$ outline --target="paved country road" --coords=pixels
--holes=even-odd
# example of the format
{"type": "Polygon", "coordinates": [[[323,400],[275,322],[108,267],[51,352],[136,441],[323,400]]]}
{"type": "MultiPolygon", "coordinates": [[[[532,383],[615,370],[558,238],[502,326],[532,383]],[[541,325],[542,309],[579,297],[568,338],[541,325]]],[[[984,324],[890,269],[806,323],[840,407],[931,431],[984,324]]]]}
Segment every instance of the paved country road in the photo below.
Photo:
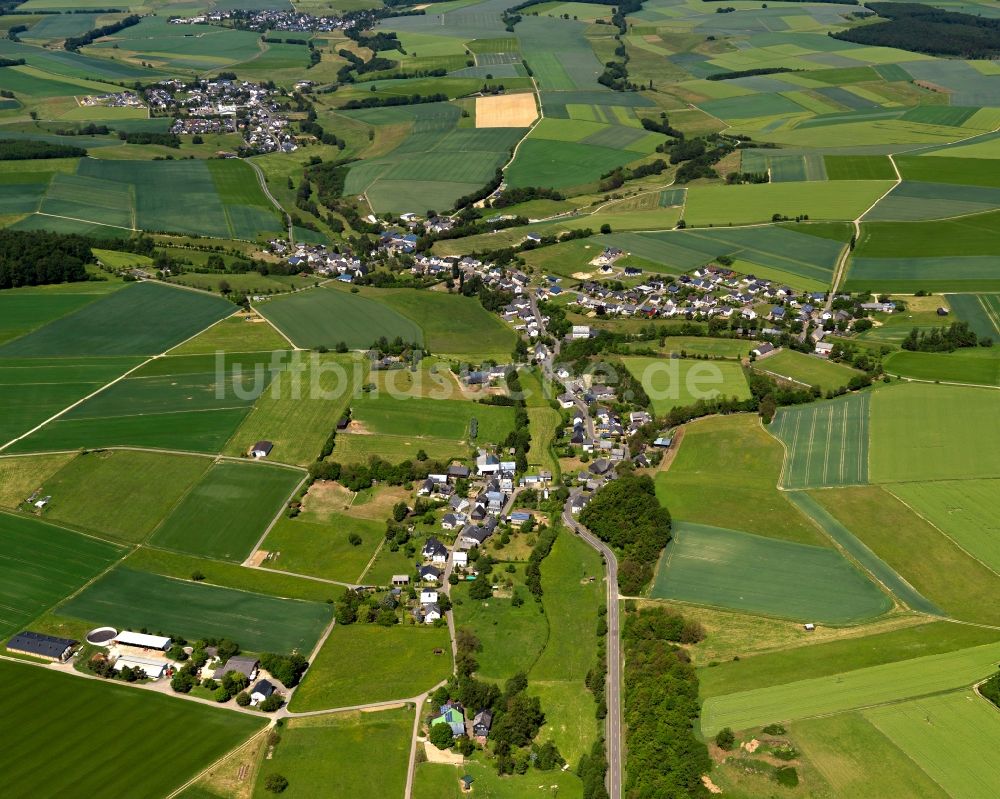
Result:
{"type": "Polygon", "coordinates": [[[608,667],[606,741],[608,768],[607,782],[610,799],[620,799],[622,783],[622,740],[620,614],[616,556],[613,551],[576,520],[569,509],[571,497],[564,508],[562,522],[603,556],[607,572],[608,611],[607,660],[608,667]]]}

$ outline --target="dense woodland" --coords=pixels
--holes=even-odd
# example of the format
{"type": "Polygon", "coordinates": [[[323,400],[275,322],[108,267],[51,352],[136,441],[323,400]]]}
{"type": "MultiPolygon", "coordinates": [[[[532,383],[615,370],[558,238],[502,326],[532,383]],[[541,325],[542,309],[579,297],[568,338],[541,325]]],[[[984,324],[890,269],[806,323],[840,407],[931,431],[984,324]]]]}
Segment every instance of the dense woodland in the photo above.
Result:
{"type": "Polygon", "coordinates": [[[835,38],[865,45],[890,47],[935,55],[954,56],[971,59],[991,59],[1000,55],[1000,19],[983,17],[943,10],[917,3],[869,3],[867,7],[889,21],[863,25],[829,35],[835,38]]]}
{"type": "Polygon", "coordinates": [[[705,744],[695,738],[693,731],[699,715],[700,706],[697,676],[686,651],[673,642],[694,643],[703,636],[697,625],[689,623],[673,611],[663,607],[651,607],[627,614],[623,628],[624,682],[623,692],[628,762],[624,792],[628,797],[659,797],[675,799],[707,796],[700,777],[711,769],[711,763],[705,744]]]}
{"type": "Polygon", "coordinates": [[[596,535],[623,554],[619,570],[619,581],[622,592],[628,594],[638,594],[652,578],[655,564],[671,536],[671,521],[669,513],[657,500],[653,482],[649,476],[624,475],[601,489],[580,513],[580,522],[596,535]]]}
{"type": "Polygon", "coordinates": [[[24,160],[83,157],[87,155],[86,149],[70,145],[51,144],[41,141],[37,141],[14,139],[0,139],[0,161],[11,160],[24,160]]]}
{"type": "Polygon", "coordinates": [[[37,231],[19,231],[8,229],[0,229],[0,289],[24,286],[89,280],[84,264],[96,261],[89,242],[81,236],[37,231]]]}
{"type": "Polygon", "coordinates": [[[926,352],[951,352],[956,349],[980,346],[988,347],[992,346],[992,339],[978,336],[969,326],[967,322],[957,321],[946,327],[936,327],[929,330],[921,330],[914,327],[901,345],[903,350],[926,352]]]}

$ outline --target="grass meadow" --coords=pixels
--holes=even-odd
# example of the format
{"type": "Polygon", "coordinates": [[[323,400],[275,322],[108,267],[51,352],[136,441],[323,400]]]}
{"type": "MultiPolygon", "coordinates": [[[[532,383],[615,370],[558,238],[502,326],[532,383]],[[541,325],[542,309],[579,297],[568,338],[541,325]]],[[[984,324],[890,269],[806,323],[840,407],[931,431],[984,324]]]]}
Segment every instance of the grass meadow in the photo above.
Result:
{"type": "Polygon", "coordinates": [[[342,341],[351,349],[369,348],[381,335],[391,340],[398,336],[408,342],[423,343],[423,335],[417,324],[384,305],[365,297],[329,288],[319,288],[279,297],[260,304],[257,309],[298,346],[311,349],[322,346],[332,349],[342,341]]]}
{"type": "Polygon", "coordinates": [[[307,798],[323,795],[349,796],[359,799],[380,799],[401,794],[405,785],[414,709],[408,706],[374,712],[348,712],[311,718],[293,719],[287,723],[272,756],[258,770],[254,795],[265,798],[273,795],[263,787],[268,774],[278,773],[286,777],[289,784],[284,796],[307,798]]]}
{"type": "MultiPolygon", "coordinates": [[[[552,739],[571,766],[587,753],[598,733],[592,695],[584,689],[586,678],[597,657],[596,631],[599,607],[605,604],[606,591],[602,577],[603,569],[600,556],[579,538],[562,530],[548,557],[542,563],[543,600],[542,605],[548,625],[548,633],[543,650],[528,672],[530,692],[540,696],[547,721],[540,734],[540,740],[552,739]]],[[[524,607],[534,604],[528,601],[524,607]]]]}
{"type": "Polygon", "coordinates": [[[968,686],[989,674],[1000,654],[1000,643],[993,643],[947,653],[931,655],[772,686],[710,698],[703,705],[700,730],[708,737],[726,725],[736,730],[779,721],[788,721],[892,703],[968,686]]]}
{"type": "Polygon", "coordinates": [[[863,715],[914,761],[953,798],[966,799],[995,795],[1000,791],[1000,765],[994,755],[1000,742],[1000,714],[989,702],[969,690],[936,696],[926,696],[909,702],[866,710],[863,715]]]}
{"type": "Polygon", "coordinates": [[[253,321],[248,321],[242,316],[230,316],[218,322],[189,341],[176,348],[174,353],[179,355],[198,354],[213,354],[219,351],[228,352],[241,352],[282,350],[288,348],[288,341],[269,324],[259,318],[253,321]]]}
{"type": "Polygon", "coordinates": [[[79,589],[124,555],[124,549],[116,545],[85,536],[38,520],[0,513],[0,587],[0,635],[15,633],[50,607],[79,589]]]}
{"type": "Polygon", "coordinates": [[[808,544],[828,545],[828,541],[777,489],[783,459],[782,448],[760,425],[756,418],[746,415],[732,415],[702,419],[684,426],[683,439],[674,445],[680,447],[669,469],[655,475],[657,495],[676,520],[723,527],[739,518],[742,530],[754,534],[808,544]],[[720,485],[721,475],[725,475],[725,489],[720,485]]]}
{"type": "Polygon", "coordinates": [[[141,355],[160,354],[232,312],[232,304],[221,298],[168,287],[160,283],[143,282],[124,288],[59,317],[23,337],[0,347],[0,358],[141,355]]]}
{"type": "Polygon", "coordinates": [[[1000,571],[1000,480],[957,480],[951,481],[894,484],[889,490],[921,516],[942,531],[962,548],[995,571],[1000,571]]]}
{"type": "Polygon", "coordinates": [[[262,439],[271,441],[275,446],[270,458],[279,462],[306,466],[317,458],[330,434],[347,409],[367,364],[352,355],[316,354],[303,359],[303,371],[283,370],[272,387],[258,398],[252,410],[225,447],[225,453],[236,456],[244,455],[254,443],[262,439]]]}
{"type": "Polygon", "coordinates": [[[222,560],[241,561],[248,556],[268,525],[304,477],[304,473],[297,470],[255,463],[215,462],[175,506],[152,536],[151,543],[156,546],[222,560]]]}
{"type": "Polygon", "coordinates": [[[877,556],[925,597],[953,617],[961,620],[995,625],[1000,623],[1000,611],[995,600],[1000,587],[1000,576],[970,555],[882,487],[873,486],[835,489],[814,492],[810,495],[877,556]]]}
{"type": "Polygon", "coordinates": [[[447,628],[428,626],[413,627],[406,625],[386,628],[373,625],[354,624],[335,627],[294,695],[291,706],[294,711],[304,711],[347,707],[378,701],[409,698],[431,688],[450,674],[452,666],[447,628]]]}
{"type": "Polygon", "coordinates": [[[362,574],[385,536],[385,521],[356,518],[342,514],[333,514],[324,524],[298,518],[292,519],[280,518],[261,547],[274,555],[267,563],[267,567],[349,583],[358,583],[362,574]],[[354,546],[347,538],[352,533],[359,535],[363,543],[354,546]]]}
{"type": "Polygon", "coordinates": [[[853,393],[825,402],[781,408],[767,429],[785,445],[785,460],[780,481],[783,488],[804,488],[837,485],[864,484],[868,482],[870,393],[853,393]]]}
{"type": "Polygon", "coordinates": [[[851,379],[862,374],[859,370],[817,356],[786,349],[776,354],[755,362],[754,369],[807,386],[818,386],[824,392],[837,389],[846,386],[851,379]]]}
{"type": "Polygon", "coordinates": [[[414,799],[464,799],[468,794],[463,791],[460,778],[467,773],[474,778],[474,792],[485,799],[517,799],[541,793],[546,789],[561,799],[581,799],[583,792],[582,784],[578,776],[571,770],[545,772],[543,777],[532,770],[523,775],[497,776],[495,767],[482,757],[466,761],[462,766],[425,762],[418,765],[416,771],[413,792],[414,799]]]}
{"type": "Polygon", "coordinates": [[[478,358],[494,357],[506,362],[516,340],[516,334],[494,315],[485,310],[476,298],[433,291],[406,289],[383,289],[363,292],[363,296],[375,299],[416,323],[423,332],[424,345],[433,353],[478,358]]]}
{"type": "Polygon", "coordinates": [[[736,531],[676,521],[673,531],[673,539],[664,550],[650,596],[806,621],[845,624],[875,617],[891,609],[891,602],[879,588],[834,549],[775,540],[736,531]]]}
{"type": "Polygon", "coordinates": [[[731,398],[750,399],[750,390],[740,364],[728,362],[675,359],[662,359],[643,357],[627,357],[623,359],[624,365],[641,383],[652,402],[653,411],[658,415],[663,415],[673,408],[690,405],[699,399],[731,398]]]}
{"type": "Polygon", "coordinates": [[[18,507],[34,492],[43,486],[46,480],[59,471],[75,457],[75,453],[56,453],[52,454],[35,455],[0,458],[0,507],[13,509],[18,507]]]}
{"type": "Polygon", "coordinates": [[[972,626],[941,621],[932,622],[860,636],[830,640],[792,648],[782,648],[698,669],[700,695],[705,698],[735,693],[755,688],[762,688],[879,665],[904,661],[914,658],[957,651],[998,641],[1000,636],[997,631],[972,626]]]}
{"type": "Polygon", "coordinates": [[[109,572],[58,608],[58,614],[99,624],[108,624],[121,629],[146,629],[196,640],[201,637],[223,637],[233,639],[246,651],[309,652],[331,619],[331,607],[323,603],[287,599],[214,586],[189,580],[172,579],[120,566],[109,572]]]}
{"type": "Polygon", "coordinates": [[[44,513],[47,518],[73,526],[88,529],[131,543],[143,543],[162,520],[211,466],[209,458],[125,450],[84,451],[45,482],[43,488],[52,498],[44,513]]]}
{"type": "Polygon", "coordinates": [[[791,727],[793,743],[820,775],[837,799],[868,799],[873,796],[889,795],[902,799],[949,799],[949,795],[913,760],[868,721],[859,711],[795,722],[791,727]]]}
{"type": "Polygon", "coordinates": [[[1,662],[0,675],[9,693],[8,719],[19,733],[6,741],[7,760],[6,789],[13,795],[63,795],[77,791],[92,795],[107,791],[120,795],[162,796],[170,793],[264,726],[264,720],[124,686],[78,679],[34,666],[1,662]],[[129,730],[129,746],[122,748],[122,729],[129,730]],[[99,719],[101,723],[80,723],[85,719],[99,719]],[[93,767],[106,760],[105,768],[93,767]]]}
{"type": "Polygon", "coordinates": [[[993,423],[1000,408],[1000,397],[997,392],[982,388],[912,383],[881,388],[872,394],[870,430],[871,439],[869,459],[870,479],[874,482],[903,482],[919,480],[974,478],[1000,476],[1000,427],[993,423]],[[906,442],[907,446],[899,446],[899,442],[906,442]]]}

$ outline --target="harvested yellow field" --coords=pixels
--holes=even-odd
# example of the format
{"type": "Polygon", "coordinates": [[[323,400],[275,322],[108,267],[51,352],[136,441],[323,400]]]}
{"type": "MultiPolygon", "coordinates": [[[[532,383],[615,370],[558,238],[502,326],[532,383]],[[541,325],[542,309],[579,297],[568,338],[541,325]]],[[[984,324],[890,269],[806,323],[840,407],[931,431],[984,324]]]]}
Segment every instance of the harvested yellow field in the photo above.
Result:
{"type": "Polygon", "coordinates": [[[476,128],[513,127],[529,127],[537,117],[537,111],[534,94],[530,93],[484,97],[476,97],[476,128]]]}

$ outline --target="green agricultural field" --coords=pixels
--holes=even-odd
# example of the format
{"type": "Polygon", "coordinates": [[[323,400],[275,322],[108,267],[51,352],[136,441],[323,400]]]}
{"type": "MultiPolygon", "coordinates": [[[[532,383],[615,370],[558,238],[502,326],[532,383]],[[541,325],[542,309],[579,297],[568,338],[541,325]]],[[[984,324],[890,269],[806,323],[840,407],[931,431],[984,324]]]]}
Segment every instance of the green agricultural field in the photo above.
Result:
{"type": "Polygon", "coordinates": [[[845,365],[824,359],[819,356],[811,355],[788,349],[784,350],[754,363],[754,369],[806,386],[817,386],[824,392],[838,389],[846,386],[852,378],[862,376],[862,372],[845,365]]]}
{"type": "MultiPolygon", "coordinates": [[[[751,350],[760,342],[738,339],[720,339],[698,336],[668,336],[660,349],[667,354],[677,354],[683,357],[687,355],[706,355],[717,357],[737,359],[747,357],[751,350]]],[[[644,348],[651,345],[647,341],[634,345],[638,348],[644,348]]]]}
{"type": "Polygon", "coordinates": [[[449,640],[447,628],[398,626],[388,628],[364,624],[335,627],[294,695],[291,705],[295,712],[353,706],[370,702],[409,698],[427,690],[448,677],[452,669],[449,640]],[[366,664],[364,670],[356,667],[361,661],[366,664]]]}
{"type": "Polygon", "coordinates": [[[33,519],[0,513],[0,626],[0,636],[16,633],[51,606],[77,590],[104,570],[124,554],[124,548],[33,519]]]}
{"type": "Polygon", "coordinates": [[[147,355],[158,354],[183,341],[232,312],[233,305],[221,298],[168,287],[158,283],[144,282],[124,288],[59,317],[21,338],[0,347],[0,357],[7,358],[118,355],[147,355]]]}
{"type": "Polygon", "coordinates": [[[995,571],[1000,572],[1000,480],[959,480],[918,483],[898,483],[889,488],[893,494],[942,531],[966,551],[995,571]]]}
{"type": "Polygon", "coordinates": [[[241,316],[230,316],[220,321],[194,338],[176,348],[174,354],[180,355],[197,354],[212,354],[220,351],[227,352],[241,352],[282,350],[288,348],[288,341],[269,324],[262,320],[247,321],[241,316]]]}
{"type": "Polygon", "coordinates": [[[125,450],[106,450],[102,451],[85,451],[43,483],[44,493],[52,497],[45,513],[46,517],[69,525],[97,531],[131,543],[143,543],[153,530],[209,468],[211,460],[207,458],[125,450]]]}
{"type": "Polygon", "coordinates": [[[139,358],[113,357],[103,358],[58,360],[22,359],[0,361],[0,404],[4,409],[4,414],[0,416],[0,441],[6,442],[17,436],[23,435],[52,416],[99,389],[104,385],[140,363],[139,358]]]}
{"type": "Polygon", "coordinates": [[[898,799],[950,799],[948,795],[919,766],[857,711],[833,716],[798,721],[793,726],[794,743],[822,776],[838,799],[869,799],[874,796],[892,796],[898,799]]]}
{"type": "MultiPolygon", "coordinates": [[[[278,462],[307,465],[318,457],[327,439],[347,409],[354,392],[362,383],[367,364],[351,355],[308,353],[281,373],[269,390],[260,396],[253,409],[225,447],[226,453],[236,456],[244,455],[254,443],[263,439],[273,442],[274,448],[270,458],[278,462]]],[[[300,353],[294,353],[292,358],[297,359],[300,353]]]]}
{"type": "Polygon", "coordinates": [[[170,551],[143,547],[135,550],[122,564],[132,569],[188,581],[194,572],[200,572],[204,577],[203,584],[220,586],[254,594],[262,594],[284,598],[323,602],[333,599],[337,593],[336,586],[294,575],[246,567],[226,561],[216,561],[170,551]]]}
{"type": "Polygon", "coordinates": [[[597,180],[600,175],[640,158],[641,154],[611,147],[568,141],[558,141],[530,136],[520,145],[515,161],[506,171],[508,183],[513,187],[538,186],[560,189],[584,185],[597,180]]]}
{"type": "Polygon", "coordinates": [[[208,355],[167,357],[148,362],[125,378],[90,398],[17,445],[20,451],[33,447],[39,450],[124,445],[208,453],[218,453],[250,410],[254,402],[266,389],[274,370],[281,369],[285,353],[250,353],[214,358],[208,355]]]}
{"type": "Polygon", "coordinates": [[[836,550],[771,539],[731,530],[681,522],[674,524],[673,539],[664,551],[651,592],[653,598],[671,599],[798,620],[842,624],[875,617],[891,608],[890,600],[836,550]]]}
{"type": "Polygon", "coordinates": [[[877,180],[842,181],[759,184],[748,184],[732,186],[694,186],[689,189],[684,214],[687,224],[701,226],[753,223],[770,221],[774,213],[789,217],[807,215],[810,220],[849,220],[857,217],[893,186],[892,182],[877,180]]]}
{"type": "Polygon", "coordinates": [[[29,496],[42,487],[47,480],[61,469],[75,457],[75,453],[59,453],[55,454],[20,456],[0,458],[0,507],[13,509],[19,507],[29,496]]]}
{"type": "Polygon", "coordinates": [[[810,495],[859,539],[879,558],[901,576],[924,597],[955,618],[992,625],[1000,624],[1000,611],[995,600],[1000,587],[1000,578],[995,572],[973,557],[883,488],[873,486],[816,491],[810,495]],[[955,580],[956,573],[962,576],[960,580],[955,580]]]}
{"type": "Polygon", "coordinates": [[[112,51],[122,57],[150,63],[171,70],[212,70],[249,60],[260,53],[259,37],[252,32],[212,26],[202,26],[194,36],[188,26],[171,25],[166,18],[146,17],[137,25],[125,29],[86,48],[91,53],[112,51]]]}
{"type": "Polygon", "coordinates": [[[327,523],[321,524],[300,519],[279,519],[261,547],[273,555],[266,563],[267,567],[348,583],[357,583],[385,537],[385,522],[352,517],[342,514],[332,514],[327,523]],[[355,546],[347,539],[351,533],[359,535],[363,542],[355,546]]]}
{"type": "Polygon", "coordinates": [[[627,369],[639,380],[652,402],[653,411],[658,415],[663,415],[673,408],[687,406],[697,401],[723,398],[750,399],[750,390],[740,364],[718,361],[709,361],[639,357],[625,357],[623,362],[627,369]]]}
{"type": "Polygon", "coordinates": [[[850,237],[847,225],[831,223],[715,229],[698,228],[654,233],[616,233],[608,237],[608,243],[654,263],[661,264],[669,271],[685,271],[705,264],[722,254],[753,263],[756,274],[805,290],[821,291],[828,288],[840,253],[850,237]]]}
{"type": "Polygon", "coordinates": [[[369,348],[382,335],[391,340],[399,336],[405,341],[423,344],[423,336],[418,325],[387,306],[364,297],[330,288],[321,288],[276,298],[260,304],[257,309],[299,347],[312,348],[323,346],[332,349],[341,341],[353,349],[369,348]]]}
{"type": "Polygon", "coordinates": [[[902,175],[905,179],[941,183],[953,183],[963,185],[1000,187],[1000,181],[995,172],[995,161],[990,159],[947,157],[947,150],[943,150],[942,155],[926,156],[899,156],[896,161],[902,175]]]}
{"type": "Polygon", "coordinates": [[[831,180],[895,180],[897,175],[888,156],[848,156],[826,155],[824,161],[827,177],[831,180]]]}
{"type": "Polygon", "coordinates": [[[6,742],[7,759],[6,790],[17,796],[63,795],[77,791],[93,796],[103,792],[136,796],[166,796],[263,727],[264,720],[132,688],[81,679],[32,666],[6,662],[0,663],[3,684],[10,692],[9,721],[19,734],[6,742]],[[112,767],[97,769],[91,767],[96,752],[114,752],[112,767]],[[128,747],[121,747],[123,728],[131,731],[128,747]],[[101,724],[81,724],[80,719],[101,718],[101,724]],[[58,756],[63,767],[52,769],[53,757],[58,756]],[[194,728],[202,734],[190,736],[194,728]]]}
{"type": "Polygon", "coordinates": [[[145,628],[196,640],[201,637],[224,637],[237,641],[245,651],[310,652],[331,619],[331,607],[324,603],[287,599],[164,577],[119,566],[104,575],[58,608],[58,615],[129,629],[145,628]]]}
{"type": "Polygon", "coordinates": [[[375,712],[352,712],[290,720],[285,728],[271,758],[262,764],[258,771],[254,795],[267,798],[273,795],[263,787],[268,774],[278,773],[286,777],[290,786],[283,794],[291,799],[298,797],[302,799],[323,795],[350,796],[356,799],[380,799],[401,794],[405,786],[414,709],[406,707],[375,712]]]}
{"type": "Polygon", "coordinates": [[[896,482],[1000,476],[1000,428],[993,423],[1000,406],[1000,395],[989,389],[913,383],[888,387],[874,392],[871,402],[870,478],[875,482],[896,482]]]}
{"type": "Polygon", "coordinates": [[[809,544],[828,545],[828,540],[777,489],[783,458],[781,446],[761,426],[756,416],[731,415],[703,419],[684,425],[682,440],[674,445],[681,447],[669,469],[656,475],[657,496],[676,519],[721,527],[738,522],[742,530],[755,534],[809,544]],[[726,474],[725,489],[720,488],[719,477],[726,474]]]}
{"type": "Polygon", "coordinates": [[[936,621],[915,626],[767,652],[699,669],[699,692],[704,697],[721,696],[751,689],[782,685],[791,682],[931,655],[952,652],[998,641],[1000,636],[997,631],[961,624],[936,621]]]}
{"type": "Polygon", "coordinates": [[[352,426],[338,434],[334,456],[345,460],[345,453],[359,454],[364,453],[379,454],[393,462],[414,456],[423,448],[432,459],[463,454],[468,444],[499,443],[506,439],[513,426],[513,409],[509,407],[479,404],[468,401],[404,396],[396,397],[385,393],[361,395],[352,404],[352,426]],[[475,439],[471,439],[472,421],[476,421],[477,433],[475,439]]]}
{"type": "Polygon", "coordinates": [[[88,284],[62,284],[58,286],[32,287],[0,291],[0,343],[21,336],[42,325],[77,310],[83,306],[96,300],[108,293],[108,289],[117,290],[122,285],[110,283],[95,289],[88,284]]]}
{"type": "Polygon", "coordinates": [[[948,257],[953,259],[957,256],[996,256],[1000,251],[1000,210],[930,223],[925,222],[889,221],[866,222],[853,255],[857,258],[886,259],[948,257]]]}
{"type": "Polygon", "coordinates": [[[493,314],[489,312],[474,298],[423,290],[399,289],[363,291],[364,297],[376,300],[416,323],[423,332],[423,343],[432,353],[481,358],[493,357],[507,360],[516,340],[516,334],[493,314]]]}
{"type": "Polygon", "coordinates": [[[808,493],[803,491],[788,492],[788,499],[814,521],[833,540],[904,605],[913,611],[939,616],[944,614],[940,607],[922,595],[886,562],[880,558],[843,524],[839,521],[808,493]]]}
{"type": "Polygon", "coordinates": [[[260,464],[232,462],[217,462],[212,465],[197,484],[187,492],[151,538],[151,543],[156,546],[222,560],[240,561],[247,557],[274,517],[304,477],[304,473],[296,470],[260,464]]]}
{"type": "Polygon", "coordinates": [[[989,294],[962,294],[960,295],[948,295],[947,300],[952,312],[958,319],[968,322],[970,326],[978,335],[992,339],[996,341],[1000,340],[1000,296],[989,294]]]}
{"type": "Polygon", "coordinates": [[[866,710],[863,715],[915,762],[954,799],[972,799],[997,795],[1000,790],[1000,765],[994,755],[1000,742],[1000,716],[994,706],[974,693],[967,691],[935,696],[929,696],[900,704],[866,710]]]}
{"type": "Polygon", "coordinates": [[[992,353],[974,350],[960,350],[950,353],[898,352],[892,353],[884,362],[885,371],[892,375],[926,381],[937,381],[988,386],[1000,386],[1000,359],[992,353]]]}
{"type": "Polygon", "coordinates": [[[800,406],[781,408],[767,429],[784,444],[786,454],[781,476],[781,485],[786,488],[802,488],[835,485],[865,484],[868,480],[869,440],[869,411],[872,393],[849,394],[829,401],[800,406]]]}
{"type": "Polygon", "coordinates": [[[737,730],[778,721],[787,721],[888,704],[971,685],[990,672],[1000,654],[1000,642],[947,653],[932,655],[773,686],[759,688],[708,699],[703,706],[700,730],[707,736],[726,726],[737,730]]]}

